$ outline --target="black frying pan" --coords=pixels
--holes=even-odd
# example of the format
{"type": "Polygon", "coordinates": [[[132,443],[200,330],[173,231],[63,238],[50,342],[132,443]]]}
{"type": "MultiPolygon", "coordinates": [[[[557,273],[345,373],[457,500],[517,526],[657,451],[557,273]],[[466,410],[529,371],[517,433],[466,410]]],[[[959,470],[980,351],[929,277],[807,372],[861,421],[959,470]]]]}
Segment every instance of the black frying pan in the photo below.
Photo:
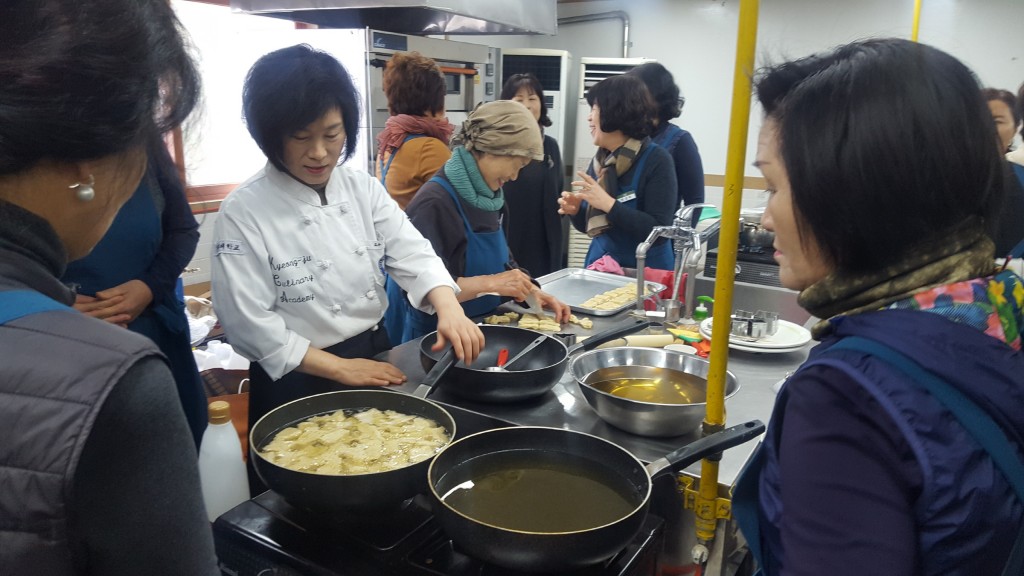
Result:
{"type": "MultiPolygon", "coordinates": [[[[519,360],[505,372],[491,372],[486,368],[496,366],[499,351],[504,348],[513,356],[544,333],[521,328],[496,325],[480,325],[486,340],[486,346],[470,368],[460,361],[443,375],[437,383],[447,392],[470,401],[489,403],[508,403],[522,401],[545,394],[560,380],[566,369],[569,356],[581,350],[592,350],[601,344],[658,324],[641,320],[631,320],[589,337],[583,342],[568,348],[560,339],[550,336],[526,356],[519,360]]],[[[424,370],[431,370],[444,352],[431,350],[437,340],[437,331],[423,337],[420,343],[420,358],[424,370]]]]}
{"type": "Polygon", "coordinates": [[[426,474],[431,458],[396,470],[356,475],[322,475],[293,470],[279,466],[262,457],[259,452],[279,431],[314,416],[344,409],[356,410],[374,408],[425,417],[445,427],[450,440],[456,436],[455,421],[449,412],[436,403],[425,399],[439,379],[455,362],[454,352],[450,348],[411,396],[384,389],[368,390],[342,390],[300,398],[271,410],[253,425],[249,435],[250,457],[258,474],[267,486],[294,506],[315,512],[348,512],[371,511],[397,507],[405,500],[426,490],[426,474]]]}
{"type": "Polygon", "coordinates": [[[621,550],[635,537],[646,517],[654,478],[756,437],[764,431],[764,424],[755,420],[702,438],[646,466],[624,449],[599,437],[564,429],[539,427],[515,427],[490,430],[468,436],[449,445],[436,456],[429,467],[429,493],[435,516],[448,536],[470,554],[480,559],[509,569],[531,572],[563,573],[598,564],[621,550]],[[622,498],[610,511],[612,520],[596,520],[591,524],[556,531],[529,528],[580,516],[598,518],[600,511],[574,505],[579,491],[575,486],[548,480],[536,490],[526,490],[529,503],[507,505],[515,488],[509,486],[525,477],[523,461],[549,462],[587,461],[586,474],[608,486],[616,488],[616,498],[600,498],[593,506],[613,506],[611,500],[622,498]],[[485,516],[480,510],[467,511],[492,498],[502,519],[480,520],[473,515],[485,516]],[[479,483],[476,489],[487,492],[464,492],[467,480],[479,483]],[[464,499],[457,508],[449,503],[464,499]],[[478,503],[473,501],[472,494],[480,494],[478,503]]]}

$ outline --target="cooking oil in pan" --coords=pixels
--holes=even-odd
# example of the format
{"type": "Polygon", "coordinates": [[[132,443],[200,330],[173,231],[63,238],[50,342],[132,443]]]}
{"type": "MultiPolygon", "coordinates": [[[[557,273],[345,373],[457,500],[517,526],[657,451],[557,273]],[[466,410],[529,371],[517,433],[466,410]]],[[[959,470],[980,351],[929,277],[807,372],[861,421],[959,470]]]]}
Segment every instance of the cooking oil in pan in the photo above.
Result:
{"type": "Polygon", "coordinates": [[[504,529],[544,533],[556,533],[590,529],[617,521],[632,513],[642,502],[635,486],[622,474],[588,458],[561,452],[534,449],[499,452],[478,456],[460,464],[444,475],[436,486],[450,507],[479,522],[504,529]]]}
{"type": "Polygon", "coordinates": [[[671,375],[660,377],[615,378],[595,382],[588,385],[600,391],[631,400],[650,403],[667,404],[685,404],[702,403],[706,401],[706,379],[676,370],[671,370],[671,375]]]}

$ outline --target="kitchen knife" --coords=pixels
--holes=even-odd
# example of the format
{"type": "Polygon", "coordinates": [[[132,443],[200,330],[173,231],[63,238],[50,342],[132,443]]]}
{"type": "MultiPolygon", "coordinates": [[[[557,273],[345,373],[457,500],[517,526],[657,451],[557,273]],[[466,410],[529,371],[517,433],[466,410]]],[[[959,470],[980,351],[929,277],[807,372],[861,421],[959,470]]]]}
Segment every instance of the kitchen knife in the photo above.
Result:
{"type": "Polygon", "coordinates": [[[536,293],[531,292],[529,295],[527,295],[524,301],[517,303],[521,306],[525,307],[525,312],[542,316],[546,313],[537,300],[536,293]]]}

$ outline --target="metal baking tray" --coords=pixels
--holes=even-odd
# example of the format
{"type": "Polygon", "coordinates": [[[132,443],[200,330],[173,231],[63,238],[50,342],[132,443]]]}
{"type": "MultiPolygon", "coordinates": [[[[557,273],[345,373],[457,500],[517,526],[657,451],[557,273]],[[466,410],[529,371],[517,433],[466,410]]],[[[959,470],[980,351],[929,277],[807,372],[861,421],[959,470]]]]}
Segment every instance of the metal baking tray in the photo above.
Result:
{"type": "MultiPolygon", "coordinates": [[[[573,311],[595,316],[611,316],[627,309],[634,308],[636,304],[635,298],[616,308],[605,310],[583,307],[582,304],[596,295],[627,285],[636,287],[636,279],[628,277],[578,268],[566,268],[535,279],[541,284],[543,290],[570,306],[573,311]]],[[[665,289],[665,285],[646,280],[647,289],[655,294],[665,289]]]]}

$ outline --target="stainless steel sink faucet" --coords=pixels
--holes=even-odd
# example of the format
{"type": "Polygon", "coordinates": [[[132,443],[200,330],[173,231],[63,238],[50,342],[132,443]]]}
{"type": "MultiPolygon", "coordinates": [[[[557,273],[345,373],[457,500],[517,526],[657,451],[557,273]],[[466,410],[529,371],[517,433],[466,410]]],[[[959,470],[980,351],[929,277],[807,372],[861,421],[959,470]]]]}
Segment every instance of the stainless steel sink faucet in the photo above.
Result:
{"type": "Polygon", "coordinates": [[[704,229],[699,231],[692,225],[694,211],[701,208],[716,208],[713,204],[697,203],[683,206],[677,211],[672,225],[654,227],[645,241],[638,245],[636,250],[637,270],[637,294],[636,309],[638,313],[644,314],[645,285],[643,272],[645,265],[647,252],[659,238],[671,239],[675,256],[672,292],[672,297],[662,303],[665,322],[674,322],[680,319],[692,321],[692,316],[695,304],[695,278],[700,270],[699,266],[704,254],[704,244],[720,230],[721,219],[716,220],[704,229]],[[681,304],[678,298],[679,288],[684,273],[693,280],[687,281],[682,305],[683,311],[680,315],[681,304]]]}

